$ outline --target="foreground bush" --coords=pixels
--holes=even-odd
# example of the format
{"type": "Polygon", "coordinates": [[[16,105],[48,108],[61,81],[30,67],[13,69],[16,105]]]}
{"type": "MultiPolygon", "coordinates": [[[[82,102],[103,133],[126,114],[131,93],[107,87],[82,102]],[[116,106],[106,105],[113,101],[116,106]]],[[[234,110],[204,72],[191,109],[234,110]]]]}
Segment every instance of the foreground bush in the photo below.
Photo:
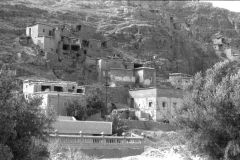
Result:
{"type": "Polygon", "coordinates": [[[49,115],[48,117],[39,106],[41,103],[41,99],[34,99],[27,101],[24,99],[23,95],[17,92],[19,89],[16,82],[13,78],[5,76],[0,75],[0,160],[8,160],[12,159],[16,160],[35,159],[40,159],[44,157],[48,157],[47,147],[41,146],[36,145],[34,139],[38,139],[40,141],[44,141],[49,132],[48,132],[51,128],[51,124],[54,120],[54,116],[49,115]]]}
{"type": "Polygon", "coordinates": [[[187,89],[187,94],[184,99],[184,104],[182,110],[179,111],[179,115],[176,121],[181,127],[185,128],[186,138],[189,139],[189,148],[196,153],[208,154],[212,159],[236,160],[240,160],[240,73],[239,69],[240,65],[238,62],[229,62],[227,61],[216,64],[212,69],[208,69],[205,74],[197,73],[192,83],[187,89]]]}

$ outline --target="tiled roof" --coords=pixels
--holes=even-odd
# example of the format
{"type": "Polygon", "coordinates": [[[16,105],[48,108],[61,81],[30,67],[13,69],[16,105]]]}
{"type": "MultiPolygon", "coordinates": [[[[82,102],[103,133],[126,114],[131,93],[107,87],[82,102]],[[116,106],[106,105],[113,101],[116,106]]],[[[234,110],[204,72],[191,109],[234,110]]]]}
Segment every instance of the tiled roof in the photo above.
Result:
{"type": "Polygon", "coordinates": [[[65,120],[57,120],[53,125],[53,127],[56,131],[57,129],[58,134],[79,134],[80,130],[83,134],[101,134],[102,132],[106,135],[111,135],[112,133],[112,122],[94,121],[83,121],[65,120]]]}

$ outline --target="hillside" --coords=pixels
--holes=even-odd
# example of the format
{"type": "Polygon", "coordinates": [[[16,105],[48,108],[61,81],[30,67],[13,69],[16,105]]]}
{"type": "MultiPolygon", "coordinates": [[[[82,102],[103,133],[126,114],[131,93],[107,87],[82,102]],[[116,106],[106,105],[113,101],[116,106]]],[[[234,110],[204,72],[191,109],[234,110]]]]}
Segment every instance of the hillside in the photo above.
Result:
{"type": "MultiPolygon", "coordinates": [[[[23,52],[30,56],[27,49],[17,43],[17,37],[25,34],[25,27],[39,21],[54,25],[59,24],[81,24],[85,26],[86,32],[83,38],[90,39],[100,39],[105,38],[112,42],[111,49],[100,53],[90,53],[87,57],[92,59],[116,54],[130,61],[146,63],[150,61],[150,66],[157,67],[157,75],[162,73],[167,75],[170,72],[181,72],[193,74],[200,70],[204,70],[223,58],[214,52],[211,36],[219,32],[225,37],[231,40],[230,46],[239,50],[239,44],[240,40],[239,36],[240,18],[239,14],[222,9],[212,7],[210,3],[186,2],[176,2],[172,1],[162,2],[158,2],[116,1],[94,0],[95,1],[61,0],[6,0],[0,3],[0,50],[2,62],[16,61],[18,52],[23,52]]],[[[94,65],[84,64],[83,69],[88,68],[81,79],[83,84],[88,79],[95,79],[94,65]]],[[[36,65],[36,57],[35,61],[30,63],[20,62],[29,67],[29,65],[36,67],[40,65],[39,70],[44,66],[40,64],[36,65]]],[[[67,72],[63,70],[61,78],[69,80],[67,72]]],[[[39,72],[32,69],[31,74],[36,74],[39,72]]],[[[74,77],[74,73],[70,74],[74,77]]],[[[51,68],[48,68],[50,73],[51,68]]]]}

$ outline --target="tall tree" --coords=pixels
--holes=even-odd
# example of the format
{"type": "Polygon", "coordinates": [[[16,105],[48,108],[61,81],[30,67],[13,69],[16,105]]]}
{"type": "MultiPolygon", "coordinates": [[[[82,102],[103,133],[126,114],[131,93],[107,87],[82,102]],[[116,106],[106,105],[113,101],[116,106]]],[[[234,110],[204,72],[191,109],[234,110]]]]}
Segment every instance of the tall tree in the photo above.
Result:
{"type": "Polygon", "coordinates": [[[240,63],[235,61],[233,62],[226,61],[218,63],[212,68],[207,70],[206,73],[197,73],[192,83],[187,89],[188,92],[184,99],[184,103],[183,107],[179,112],[176,122],[185,129],[186,136],[190,141],[189,145],[191,149],[197,153],[205,153],[213,159],[235,160],[240,159],[240,95],[240,63]]]}
{"type": "Polygon", "coordinates": [[[41,103],[41,99],[33,99],[29,101],[26,101],[23,96],[20,92],[18,92],[19,89],[16,81],[11,77],[0,75],[0,147],[0,157],[7,154],[5,153],[7,152],[9,156],[13,155],[13,159],[17,160],[32,159],[38,154],[40,156],[47,156],[47,151],[46,147],[39,146],[39,148],[35,143],[36,138],[40,141],[46,140],[46,136],[47,136],[51,128],[51,124],[55,119],[51,111],[46,114],[39,106],[41,103]]]}

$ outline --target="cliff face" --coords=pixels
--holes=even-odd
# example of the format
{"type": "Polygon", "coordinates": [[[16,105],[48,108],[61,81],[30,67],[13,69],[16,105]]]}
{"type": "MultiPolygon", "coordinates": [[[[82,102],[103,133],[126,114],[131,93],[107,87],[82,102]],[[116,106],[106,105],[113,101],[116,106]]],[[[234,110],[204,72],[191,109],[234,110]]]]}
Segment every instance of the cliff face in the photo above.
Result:
{"type": "MultiPolygon", "coordinates": [[[[0,28],[1,52],[18,53],[19,51],[26,51],[20,46],[11,44],[15,43],[15,38],[25,32],[25,27],[37,21],[40,21],[51,24],[81,24],[85,26],[86,34],[82,35],[85,39],[107,39],[111,44],[109,50],[99,52],[98,50],[90,52],[88,56],[95,58],[104,56],[117,54],[125,59],[132,61],[145,63],[151,66],[155,66],[158,70],[157,74],[166,74],[170,72],[182,72],[192,74],[209,67],[224,57],[220,57],[215,51],[213,47],[212,36],[217,33],[220,32],[223,37],[230,39],[230,43],[228,47],[233,47],[238,51],[240,42],[239,36],[240,18],[239,14],[230,12],[226,10],[212,7],[209,3],[187,2],[154,2],[148,1],[144,2],[130,1],[109,1],[99,0],[89,1],[67,0],[9,0],[0,3],[1,7],[0,14],[0,28]]],[[[86,73],[91,77],[91,70],[86,73]]]]}

